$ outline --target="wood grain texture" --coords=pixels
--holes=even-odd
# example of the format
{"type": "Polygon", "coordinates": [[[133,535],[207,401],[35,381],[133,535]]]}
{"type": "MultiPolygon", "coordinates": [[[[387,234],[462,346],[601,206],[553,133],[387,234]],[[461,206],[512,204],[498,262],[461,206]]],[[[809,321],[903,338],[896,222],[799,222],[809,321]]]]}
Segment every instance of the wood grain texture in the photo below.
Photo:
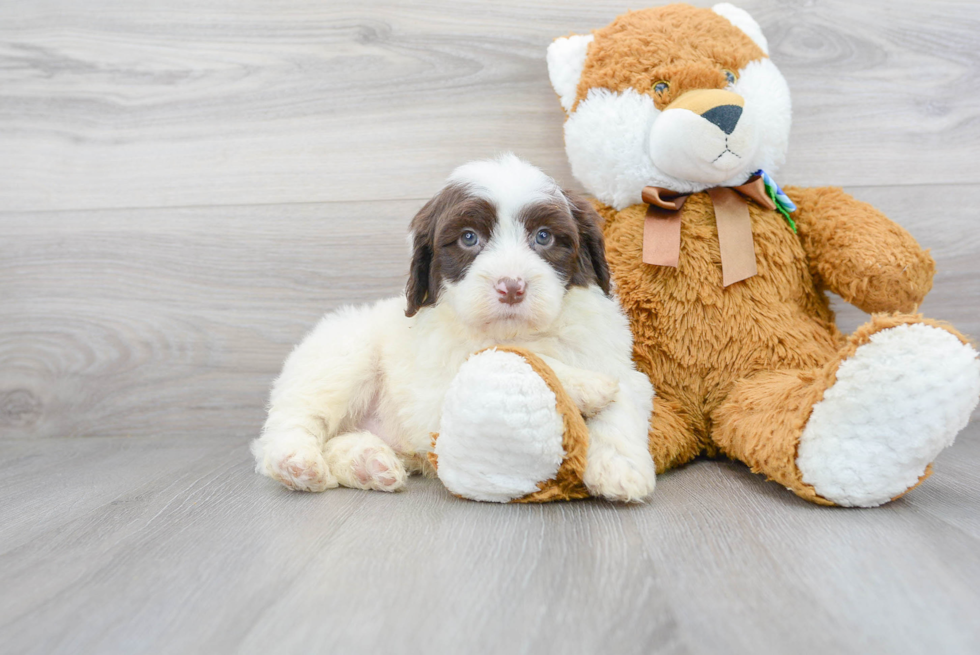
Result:
{"type": "MultiPolygon", "coordinates": [[[[533,507],[498,507],[455,500],[435,481],[414,478],[405,492],[392,495],[339,489],[318,495],[290,493],[252,472],[246,445],[261,426],[268,389],[286,354],[325,310],[398,293],[407,267],[406,225],[453,166],[511,148],[574,188],[562,148],[562,113],[547,81],[543,50],[554,37],[601,26],[625,8],[624,3],[459,0],[332,2],[305,0],[31,0],[0,0],[0,643],[5,653],[606,653],[980,653],[980,424],[976,419],[937,463],[935,476],[907,497],[875,511],[816,508],[732,462],[704,461],[662,476],[651,504],[625,507],[594,501],[533,507]]],[[[781,184],[840,185],[884,210],[933,251],[941,272],[922,310],[980,338],[980,173],[980,10],[975,1],[741,1],[762,25],[795,97],[792,146],[781,184]]],[[[867,317],[837,302],[841,327],[852,330],[867,317]]]]}
{"type": "MultiPolygon", "coordinates": [[[[0,3],[0,208],[23,210],[179,206],[422,198],[460,161],[510,148],[570,182],[562,147],[562,113],[547,80],[544,51],[554,37],[601,27],[624,9],[622,3],[528,1],[428,0],[407,5],[390,0],[327,4],[318,0],[224,0],[161,2],[122,0],[8,2],[0,3]]],[[[795,124],[789,161],[780,179],[793,184],[859,185],[980,183],[975,164],[980,142],[980,47],[980,18],[974,1],[770,2],[742,2],[760,22],[794,94],[795,124]]]]}
{"type": "Polygon", "coordinates": [[[393,295],[403,286],[407,260],[406,225],[421,201],[391,201],[355,204],[268,206],[203,209],[2,215],[5,232],[11,237],[0,242],[0,389],[0,435],[5,437],[82,436],[137,436],[184,433],[253,435],[261,423],[268,388],[289,349],[312,327],[323,310],[348,302],[393,295]]]}
{"type": "Polygon", "coordinates": [[[161,652],[514,653],[971,653],[980,648],[979,474],[980,438],[975,424],[955,448],[941,456],[931,483],[887,507],[870,510],[828,509],[810,505],[732,462],[703,461],[662,476],[652,503],[625,507],[596,501],[531,506],[501,506],[456,500],[437,481],[413,478],[405,492],[395,494],[339,489],[320,494],[292,493],[251,472],[244,441],[236,438],[104,438],[0,442],[0,493],[5,498],[0,535],[0,637],[5,653],[157,653],[161,652]]]}

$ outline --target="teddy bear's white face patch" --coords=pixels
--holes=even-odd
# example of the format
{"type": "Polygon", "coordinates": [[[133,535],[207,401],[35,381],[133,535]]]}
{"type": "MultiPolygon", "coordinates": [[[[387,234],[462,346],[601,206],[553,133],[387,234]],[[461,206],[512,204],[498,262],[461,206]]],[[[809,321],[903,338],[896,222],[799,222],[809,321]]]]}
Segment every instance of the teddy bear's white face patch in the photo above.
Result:
{"type": "Polygon", "coordinates": [[[784,79],[772,62],[767,58],[751,62],[738,72],[738,79],[726,90],[740,97],[741,107],[736,117],[733,110],[727,116],[681,108],[657,110],[650,95],[630,89],[620,93],[598,88],[591,89],[565,123],[566,150],[575,176],[599,200],[618,209],[641,202],[642,187],[649,185],[665,187],[683,193],[697,192],[714,186],[731,186],[743,183],[759,168],[772,172],[783,163],[788,142],[791,110],[789,90],[784,79]]]}
{"type": "Polygon", "coordinates": [[[754,170],[762,169],[774,174],[785,161],[791,124],[792,111],[790,91],[785,79],[771,60],[767,58],[752,62],[742,69],[738,80],[730,89],[745,98],[745,107],[742,116],[747,116],[757,127],[759,134],[757,141],[758,149],[754,157],[754,170]]]}
{"type": "Polygon", "coordinates": [[[663,179],[665,175],[656,169],[648,153],[648,140],[651,129],[659,113],[650,96],[628,89],[621,94],[600,88],[590,90],[575,112],[570,115],[564,126],[566,151],[574,176],[588,191],[601,201],[618,209],[639,202],[642,188],[653,180],[663,179]]]}
{"type": "Polygon", "coordinates": [[[649,143],[650,156],[656,167],[675,178],[700,183],[721,184],[730,178],[744,172],[744,168],[753,161],[758,145],[758,133],[754,113],[745,111],[743,97],[731,91],[715,90],[704,90],[687,93],[663,110],[651,129],[649,143]]]}

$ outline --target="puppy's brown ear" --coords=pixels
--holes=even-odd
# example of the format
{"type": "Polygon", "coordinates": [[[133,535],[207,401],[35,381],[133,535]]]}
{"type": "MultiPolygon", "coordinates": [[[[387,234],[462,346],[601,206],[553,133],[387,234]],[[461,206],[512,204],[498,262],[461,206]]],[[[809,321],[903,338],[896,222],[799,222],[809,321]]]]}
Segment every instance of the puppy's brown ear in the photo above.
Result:
{"type": "Polygon", "coordinates": [[[405,293],[407,301],[406,316],[413,317],[422,306],[435,304],[436,289],[431,289],[432,261],[434,254],[434,236],[439,195],[425,204],[412,220],[411,225],[412,245],[413,251],[405,293]]]}
{"type": "Polygon", "coordinates": [[[604,239],[601,229],[602,219],[588,201],[568,192],[564,192],[572,210],[572,214],[579,231],[579,247],[578,270],[572,281],[573,284],[585,285],[589,283],[596,283],[607,296],[610,292],[610,273],[605,256],[604,239]]]}

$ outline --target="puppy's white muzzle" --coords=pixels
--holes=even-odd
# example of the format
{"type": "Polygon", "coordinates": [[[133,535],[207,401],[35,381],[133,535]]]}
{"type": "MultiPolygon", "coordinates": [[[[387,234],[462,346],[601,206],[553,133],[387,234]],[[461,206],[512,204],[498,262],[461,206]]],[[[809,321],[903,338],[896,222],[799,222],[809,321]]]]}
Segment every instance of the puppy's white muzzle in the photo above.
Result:
{"type": "Polygon", "coordinates": [[[527,245],[523,227],[511,224],[514,220],[505,216],[501,220],[491,241],[475,260],[462,280],[445,288],[446,297],[463,321],[483,331],[501,338],[542,329],[554,321],[560,311],[565,289],[564,283],[552,268],[527,245]]]}

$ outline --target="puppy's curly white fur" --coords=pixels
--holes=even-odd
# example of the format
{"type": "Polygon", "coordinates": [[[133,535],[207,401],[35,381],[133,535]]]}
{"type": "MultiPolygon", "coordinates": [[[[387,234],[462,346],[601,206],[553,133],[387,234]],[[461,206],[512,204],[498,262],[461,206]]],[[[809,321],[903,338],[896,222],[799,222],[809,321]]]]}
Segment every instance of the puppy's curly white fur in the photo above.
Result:
{"type": "Polygon", "coordinates": [[[541,171],[509,154],[494,160],[473,162],[456,169],[440,192],[412,219],[412,262],[405,296],[357,307],[346,307],[326,315],[289,357],[272,389],[269,414],[261,437],[251,444],[258,471],[296,490],[321,491],[338,485],[391,492],[403,486],[409,472],[420,469],[433,432],[438,430],[442,404],[453,377],[470,354],[500,344],[520,346],[538,354],[550,365],[589,421],[590,443],[585,481],[592,494],[625,501],[644,499],[655,487],[655,468],[646,443],[654,393],[646,376],[636,371],[631,360],[632,338],[628,322],[611,290],[599,219],[589,204],[568,194],[541,171]]]}

